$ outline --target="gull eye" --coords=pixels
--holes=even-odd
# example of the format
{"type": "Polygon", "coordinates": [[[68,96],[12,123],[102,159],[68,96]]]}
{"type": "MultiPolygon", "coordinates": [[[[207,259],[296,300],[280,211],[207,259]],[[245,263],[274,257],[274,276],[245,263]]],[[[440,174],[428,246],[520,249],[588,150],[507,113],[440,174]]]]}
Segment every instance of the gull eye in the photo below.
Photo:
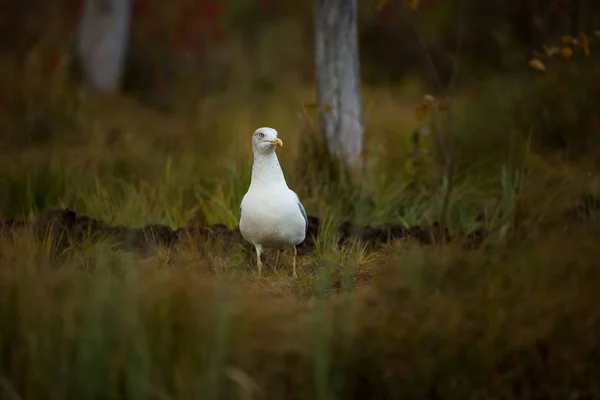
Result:
{"type": "Polygon", "coordinates": [[[264,137],[264,133],[260,132],[258,133],[258,137],[262,139],[264,137]]]}

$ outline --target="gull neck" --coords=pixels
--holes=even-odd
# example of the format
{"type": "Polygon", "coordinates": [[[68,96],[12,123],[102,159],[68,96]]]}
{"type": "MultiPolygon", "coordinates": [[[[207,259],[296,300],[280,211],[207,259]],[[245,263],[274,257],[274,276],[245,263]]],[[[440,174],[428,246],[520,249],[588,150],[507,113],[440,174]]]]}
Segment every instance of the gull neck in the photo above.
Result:
{"type": "Polygon", "coordinates": [[[277,184],[287,187],[287,185],[275,151],[273,151],[266,153],[261,153],[257,151],[254,151],[254,158],[252,170],[251,185],[263,185],[270,184],[268,185],[277,184]]]}

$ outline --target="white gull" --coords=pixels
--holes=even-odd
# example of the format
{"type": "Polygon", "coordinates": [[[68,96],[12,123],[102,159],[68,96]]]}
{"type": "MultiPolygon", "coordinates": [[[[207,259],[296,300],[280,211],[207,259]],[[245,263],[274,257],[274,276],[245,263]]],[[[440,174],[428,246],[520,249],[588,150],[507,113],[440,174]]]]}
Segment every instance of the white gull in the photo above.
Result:
{"type": "Polygon", "coordinates": [[[261,257],[264,248],[275,248],[280,249],[286,246],[292,246],[294,250],[293,265],[293,275],[297,277],[296,268],[296,246],[303,242],[307,233],[308,223],[306,212],[297,194],[288,187],[274,149],[283,145],[276,130],[268,127],[263,127],[256,130],[252,136],[253,162],[251,181],[249,188],[241,202],[239,228],[244,239],[253,244],[257,255],[258,274],[261,275],[262,264],[261,257]]]}

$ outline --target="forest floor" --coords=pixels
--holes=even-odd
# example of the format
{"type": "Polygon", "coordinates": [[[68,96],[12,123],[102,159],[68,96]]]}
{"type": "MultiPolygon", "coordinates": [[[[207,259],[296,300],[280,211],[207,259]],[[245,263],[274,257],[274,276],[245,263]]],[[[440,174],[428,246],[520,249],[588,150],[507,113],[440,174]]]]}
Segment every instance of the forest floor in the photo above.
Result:
{"type": "Polygon", "coordinates": [[[367,173],[360,182],[350,180],[314,156],[320,149],[309,108],[312,92],[303,89],[272,94],[251,103],[246,97],[218,96],[169,113],[151,110],[130,99],[60,91],[45,107],[32,107],[27,120],[5,117],[0,142],[0,384],[1,398],[244,398],[327,399],[446,398],[599,398],[600,270],[600,170],[594,150],[575,158],[535,150],[527,129],[503,132],[506,118],[498,109],[482,112],[491,99],[456,99],[457,167],[445,234],[436,223],[447,186],[433,135],[424,135],[418,157],[411,137],[419,125],[413,110],[423,97],[419,89],[364,88],[367,173]],[[299,277],[290,276],[291,250],[267,252],[264,273],[258,277],[251,246],[242,239],[237,228],[238,206],[249,184],[251,162],[250,135],[259,126],[275,127],[285,144],[278,152],[289,186],[298,193],[310,217],[308,238],[299,248],[299,277]]]}

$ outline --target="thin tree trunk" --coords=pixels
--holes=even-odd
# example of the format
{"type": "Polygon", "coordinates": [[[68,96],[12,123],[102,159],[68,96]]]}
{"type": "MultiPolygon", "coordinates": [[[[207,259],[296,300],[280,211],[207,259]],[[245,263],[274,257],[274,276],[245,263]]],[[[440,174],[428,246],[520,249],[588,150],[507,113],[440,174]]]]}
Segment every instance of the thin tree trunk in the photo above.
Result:
{"type": "Polygon", "coordinates": [[[88,84],[95,89],[108,92],[119,92],[129,37],[130,15],[130,0],[83,0],[83,10],[78,35],[78,48],[80,62],[88,84]]]}
{"type": "Polygon", "coordinates": [[[329,153],[351,168],[362,165],[363,131],[361,108],[359,60],[357,33],[357,0],[314,0],[315,56],[317,101],[320,106],[320,123],[327,139],[329,153]]]}

